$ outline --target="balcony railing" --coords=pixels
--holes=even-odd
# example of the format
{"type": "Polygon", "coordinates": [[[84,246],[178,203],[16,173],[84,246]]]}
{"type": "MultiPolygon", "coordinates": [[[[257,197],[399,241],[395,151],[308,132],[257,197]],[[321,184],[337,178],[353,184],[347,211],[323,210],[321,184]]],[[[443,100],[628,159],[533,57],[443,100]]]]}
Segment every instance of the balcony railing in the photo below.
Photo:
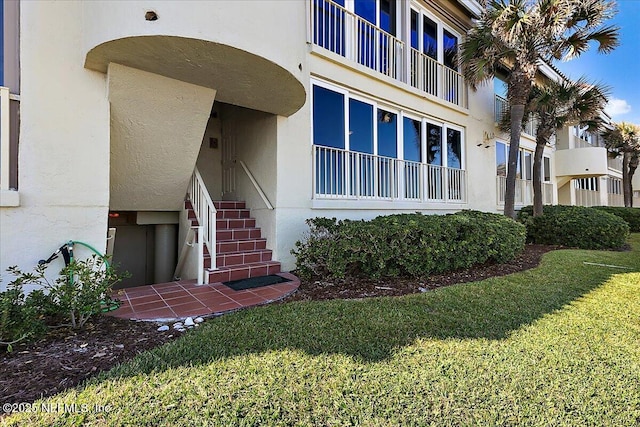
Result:
{"type": "Polygon", "coordinates": [[[579,206],[591,207],[592,206],[599,206],[602,204],[600,200],[600,195],[599,191],[583,189],[576,188],[576,205],[579,206]]]}
{"type": "MultiPolygon", "coordinates": [[[[501,123],[504,117],[510,113],[508,103],[506,99],[496,94],[494,96],[494,115],[496,123],[501,123]]],[[[537,120],[533,114],[531,113],[527,119],[524,128],[523,132],[531,136],[535,137],[537,134],[537,127],[538,125],[537,120]]]]}
{"type": "Polygon", "coordinates": [[[534,114],[530,114],[526,123],[525,126],[524,132],[529,135],[535,138],[537,134],[537,130],[538,122],[534,114]]]}
{"type": "Polygon", "coordinates": [[[9,89],[5,87],[0,87],[0,190],[17,190],[17,144],[19,123],[18,122],[19,97],[10,93],[9,89]]]}
{"type": "MultiPolygon", "coordinates": [[[[514,200],[516,205],[530,205],[533,201],[533,182],[529,180],[516,179],[515,194],[514,200]]],[[[497,176],[497,186],[498,204],[505,204],[506,182],[506,176],[497,176]]]]}
{"type": "Polygon", "coordinates": [[[402,59],[404,55],[404,42],[330,0],[313,0],[311,23],[312,40],[314,44],[325,48],[346,58],[396,79],[400,79],[404,72],[402,59]]]}
{"type": "Polygon", "coordinates": [[[357,63],[400,81],[407,83],[424,92],[467,109],[467,86],[461,74],[414,49],[407,49],[406,43],[331,0],[311,0],[310,41],[315,45],[319,46],[357,63]]]}
{"type": "Polygon", "coordinates": [[[409,83],[414,87],[429,94],[446,100],[456,105],[467,106],[467,90],[463,76],[458,72],[448,67],[416,49],[410,48],[410,79],[409,83]]]}
{"type": "Polygon", "coordinates": [[[503,119],[509,112],[508,103],[506,99],[496,94],[494,96],[494,115],[496,123],[501,123],[503,119]]]}
{"type": "Polygon", "coordinates": [[[623,160],[622,157],[610,158],[608,156],[607,160],[609,169],[610,168],[618,171],[622,171],[623,160]]]}
{"type": "MultiPolygon", "coordinates": [[[[608,206],[617,206],[621,207],[624,206],[624,196],[621,194],[617,194],[609,193],[608,196],[608,206]]],[[[635,204],[634,202],[634,206],[636,206],[635,204]]]]}
{"type": "Polygon", "coordinates": [[[554,204],[553,203],[553,184],[549,183],[542,183],[543,204],[548,205],[554,204]]]}
{"type": "MultiPolygon", "coordinates": [[[[530,180],[516,179],[515,196],[515,205],[529,205],[533,203],[533,181],[530,180]]],[[[498,204],[505,204],[506,182],[506,176],[497,176],[497,188],[498,204]]],[[[553,204],[553,185],[550,183],[546,183],[542,182],[542,194],[543,204],[553,204]]]]}
{"type": "Polygon", "coordinates": [[[314,146],[314,199],[359,199],[382,200],[399,200],[421,202],[443,202],[466,203],[466,171],[457,169],[374,155],[321,146],[314,146]]]}

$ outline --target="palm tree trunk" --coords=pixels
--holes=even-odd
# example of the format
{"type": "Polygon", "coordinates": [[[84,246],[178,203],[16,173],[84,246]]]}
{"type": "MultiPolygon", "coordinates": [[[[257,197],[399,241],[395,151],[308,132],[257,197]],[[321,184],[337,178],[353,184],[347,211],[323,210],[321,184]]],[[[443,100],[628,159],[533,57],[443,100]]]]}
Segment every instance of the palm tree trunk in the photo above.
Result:
{"type": "Polygon", "coordinates": [[[504,215],[515,219],[515,192],[517,165],[520,139],[525,106],[524,104],[512,104],[510,107],[510,117],[511,121],[510,132],[510,144],[508,162],[506,181],[505,202],[504,215]]]}
{"type": "Polygon", "coordinates": [[[542,162],[544,149],[546,145],[546,138],[539,130],[536,139],[536,147],[534,155],[533,172],[533,217],[540,216],[543,214],[542,184],[542,162]]]}
{"type": "Polygon", "coordinates": [[[632,200],[631,188],[631,184],[629,174],[629,159],[630,153],[624,150],[623,154],[622,177],[623,192],[624,204],[625,207],[631,207],[632,200]]]}
{"type": "Polygon", "coordinates": [[[630,195],[629,200],[629,206],[633,208],[633,190],[634,192],[633,185],[633,176],[634,176],[639,164],[639,159],[637,154],[631,156],[629,163],[628,171],[629,191],[630,195]]]}

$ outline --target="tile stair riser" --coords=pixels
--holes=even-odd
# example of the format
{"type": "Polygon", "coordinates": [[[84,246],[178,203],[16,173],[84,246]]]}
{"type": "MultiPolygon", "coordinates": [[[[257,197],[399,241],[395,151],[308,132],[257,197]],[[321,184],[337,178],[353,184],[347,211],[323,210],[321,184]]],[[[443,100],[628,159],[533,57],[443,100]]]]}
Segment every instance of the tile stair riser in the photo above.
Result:
{"type": "Polygon", "coordinates": [[[279,273],[280,271],[280,262],[271,261],[269,262],[265,262],[233,266],[229,267],[221,267],[220,270],[210,271],[208,283],[223,282],[231,280],[239,280],[247,278],[264,276],[279,273]]]}
{"type": "MultiPolygon", "coordinates": [[[[249,217],[250,211],[245,208],[244,202],[223,202],[213,202],[217,209],[216,218],[216,269],[208,273],[208,283],[223,282],[280,273],[281,263],[272,260],[272,251],[266,248],[267,242],[262,237],[260,228],[255,227],[255,219],[249,217]]],[[[205,246],[205,254],[204,265],[206,269],[211,269],[211,257],[205,246]]],[[[192,209],[188,209],[188,216],[193,226],[197,226],[198,222],[192,209]]],[[[187,208],[191,207],[187,201],[187,208]]]]}
{"type": "Polygon", "coordinates": [[[231,219],[250,218],[250,211],[247,209],[226,209],[224,210],[218,210],[216,213],[216,219],[231,219]]]}

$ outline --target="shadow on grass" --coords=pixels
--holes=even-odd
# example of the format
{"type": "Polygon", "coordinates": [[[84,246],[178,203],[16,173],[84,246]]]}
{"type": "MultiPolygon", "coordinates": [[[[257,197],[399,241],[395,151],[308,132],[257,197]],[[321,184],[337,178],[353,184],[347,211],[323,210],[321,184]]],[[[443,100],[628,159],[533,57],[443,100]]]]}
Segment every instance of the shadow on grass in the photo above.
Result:
{"type": "Polygon", "coordinates": [[[132,362],[115,369],[105,376],[127,376],[175,367],[205,364],[213,360],[282,349],[301,350],[312,355],[340,353],[365,361],[379,361],[391,356],[395,349],[411,344],[417,339],[482,339],[499,340],[508,337],[513,331],[563,307],[598,287],[620,270],[583,265],[583,261],[612,263],[626,261],[626,265],[640,267],[637,247],[635,252],[624,255],[591,251],[558,251],[546,254],[540,267],[525,272],[475,283],[457,285],[417,295],[359,300],[339,300],[316,302],[298,302],[261,307],[240,312],[209,321],[198,330],[177,341],[141,355],[132,362]]]}

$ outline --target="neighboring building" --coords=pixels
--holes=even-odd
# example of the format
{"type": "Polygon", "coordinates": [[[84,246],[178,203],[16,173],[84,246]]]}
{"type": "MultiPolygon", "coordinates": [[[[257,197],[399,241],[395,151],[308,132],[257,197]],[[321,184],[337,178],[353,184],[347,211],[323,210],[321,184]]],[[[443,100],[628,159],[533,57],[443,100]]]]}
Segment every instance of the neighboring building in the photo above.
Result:
{"type": "MultiPolygon", "coordinates": [[[[217,270],[204,273],[204,280],[225,280],[295,268],[291,250],[307,229],[305,219],[312,217],[367,218],[398,212],[448,213],[463,209],[502,212],[508,136],[499,133],[495,123],[504,106],[504,85],[498,80],[471,92],[455,65],[454,54],[481,8],[479,0],[442,1],[343,0],[175,2],[163,1],[18,2],[3,1],[3,77],[1,96],[0,207],[0,269],[16,264],[27,270],[68,240],[79,240],[104,251],[108,227],[116,228],[114,259],[133,274],[127,286],[171,280],[177,262],[183,279],[198,275],[198,244],[192,247],[184,201],[187,192],[200,211],[199,220],[209,244],[202,251],[216,254],[205,266],[216,263],[217,270]],[[246,201],[246,205],[218,204],[218,231],[206,205],[208,200],[246,201]]],[[[569,130],[557,136],[557,147],[544,149],[544,195],[546,203],[619,204],[620,172],[607,162],[606,150],[581,139],[569,130]]],[[[522,135],[516,206],[532,203],[532,159],[536,141],[532,125],[522,135]]],[[[548,78],[559,78],[552,68],[540,69],[548,78]]]]}

